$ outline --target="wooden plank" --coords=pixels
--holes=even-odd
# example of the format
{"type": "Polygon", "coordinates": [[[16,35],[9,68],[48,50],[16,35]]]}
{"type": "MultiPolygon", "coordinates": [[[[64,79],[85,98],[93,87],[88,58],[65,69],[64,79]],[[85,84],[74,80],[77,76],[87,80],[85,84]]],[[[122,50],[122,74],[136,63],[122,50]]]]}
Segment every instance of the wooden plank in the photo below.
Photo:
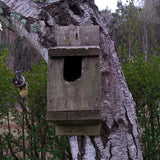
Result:
{"type": "Polygon", "coordinates": [[[101,98],[100,87],[101,83],[99,58],[95,56],[93,57],[84,57],[82,61],[82,73],[81,77],[76,80],[72,82],[69,82],[64,79],[64,58],[52,58],[54,59],[49,58],[48,77],[47,101],[47,110],[50,111],[67,111],[88,110],[101,110],[101,98]]]}
{"type": "Polygon", "coordinates": [[[56,121],[58,120],[54,121],[49,121],[49,122],[59,125],[66,125],[64,126],[71,125],[87,125],[92,124],[90,125],[95,125],[99,124],[100,120],[98,119],[90,119],[86,120],[60,120],[56,121]]]}
{"type": "Polygon", "coordinates": [[[86,110],[81,111],[83,110],[79,110],[77,111],[47,111],[47,120],[53,121],[55,120],[59,121],[57,120],[96,120],[100,118],[100,110],[88,110],[84,111],[86,110]]]}
{"type": "Polygon", "coordinates": [[[48,55],[50,58],[54,57],[58,57],[73,56],[87,56],[85,57],[90,56],[99,56],[100,54],[100,48],[98,46],[88,47],[85,46],[81,47],[57,47],[50,49],[49,48],[48,55]]]}
{"type": "Polygon", "coordinates": [[[90,25],[92,26],[64,26],[58,27],[57,36],[57,46],[95,46],[99,45],[99,26],[95,25],[90,25]]]}
{"type": "Polygon", "coordinates": [[[74,125],[56,125],[56,135],[62,135],[73,136],[77,135],[75,136],[81,135],[96,136],[100,135],[100,129],[101,125],[100,124],[100,120],[99,123],[95,124],[90,124],[74,125]]]}

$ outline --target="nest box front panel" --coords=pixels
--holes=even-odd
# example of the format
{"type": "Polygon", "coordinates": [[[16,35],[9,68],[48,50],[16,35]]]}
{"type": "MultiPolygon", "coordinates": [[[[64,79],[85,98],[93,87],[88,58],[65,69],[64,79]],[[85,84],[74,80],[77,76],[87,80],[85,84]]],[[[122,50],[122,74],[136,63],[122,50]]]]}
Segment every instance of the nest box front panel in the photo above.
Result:
{"type": "Polygon", "coordinates": [[[67,57],[63,58],[54,58],[49,60],[49,64],[50,66],[48,69],[48,73],[52,73],[48,75],[48,111],[73,111],[88,110],[90,111],[95,110],[99,110],[100,104],[100,79],[99,62],[99,58],[95,57],[67,57]],[[76,64],[74,60],[78,62],[76,64]],[[74,59],[77,58],[77,60],[74,59]]]}

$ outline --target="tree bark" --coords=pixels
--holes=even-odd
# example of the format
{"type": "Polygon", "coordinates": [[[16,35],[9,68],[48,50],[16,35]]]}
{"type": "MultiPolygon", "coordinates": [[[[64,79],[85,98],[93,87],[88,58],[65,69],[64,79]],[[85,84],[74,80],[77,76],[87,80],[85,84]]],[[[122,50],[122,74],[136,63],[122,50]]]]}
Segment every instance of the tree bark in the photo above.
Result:
{"type": "Polygon", "coordinates": [[[75,160],[123,160],[143,160],[140,142],[140,136],[136,114],[134,101],[130,92],[128,89],[117,55],[115,51],[114,44],[110,37],[107,25],[104,21],[93,0],[51,0],[41,3],[37,1],[33,0],[0,0],[0,5],[2,9],[2,12],[0,16],[0,20],[9,28],[15,31],[20,35],[26,38],[31,44],[43,57],[48,62],[48,48],[56,46],[56,31],[58,26],[79,25],[77,26],[86,25],[99,25],[100,29],[100,42],[101,54],[100,58],[101,70],[101,88],[102,92],[101,103],[102,110],[101,119],[101,134],[99,137],[87,136],[74,136],[70,137],[72,157],[75,160]]]}

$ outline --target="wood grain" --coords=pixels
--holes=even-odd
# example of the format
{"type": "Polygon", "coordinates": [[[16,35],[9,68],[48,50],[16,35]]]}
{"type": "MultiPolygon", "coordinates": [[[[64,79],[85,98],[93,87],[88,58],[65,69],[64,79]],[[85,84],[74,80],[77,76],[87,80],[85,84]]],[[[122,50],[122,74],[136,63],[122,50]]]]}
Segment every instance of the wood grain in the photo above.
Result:
{"type": "Polygon", "coordinates": [[[81,124],[77,125],[78,124],[72,125],[61,125],[57,124],[56,127],[56,135],[68,135],[72,136],[79,135],[86,135],[93,136],[100,135],[100,120],[99,123],[95,124],[84,124],[84,123],[80,125],[81,124]]]}
{"type": "Polygon", "coordinates": [[[51,111],[47,112],[47,120],[55,121],[66,120],[98,120],[100,116],[100,110],[88,110],[84,111],[80,110],[78,111],[51,111]]]}
{"type": "MultiPolygon", "coordinates": [[[[100,112],[101,108],[100,104],[101,100],[100,83],[101,85],[100,66],[100,62],[99,58],[100,53],[99,42],[99,26],[66,26],[64,27],[59,27],[57,33],[57,47],[51,48],[49,49],[48,74],[48,89],[47,93],[48,97],[47,112],[47,120],[53,122],[57,125],[56,130],[57,135],[100,135],[100,112]],[[78,56],[82,57],[81,69],[82,71],[81,77],[71,82],[64,79],[64,61],[65,57],[69,57],[72,56],[78,56]]],[[[74,64],[72,68],[75,68],[74,64]]]]}
{"type": "Polygon", "coordinates": [[[57,46],[99,46],[99,26],[91,25],[89,26],[62,26],[58,28],[57,35],[57,46]]]}
{"type": "Polygon", "coordinates": [[[80,47],[56,47],[49,50],[48,55],[50,58],[57,57],[75,56],[80,56],[84,57],[93,56],[99,56],[100,54],[100,48],[97,46],[87,47],[89,46],[85,47],[87,46],[84,46],[80,47]]]}

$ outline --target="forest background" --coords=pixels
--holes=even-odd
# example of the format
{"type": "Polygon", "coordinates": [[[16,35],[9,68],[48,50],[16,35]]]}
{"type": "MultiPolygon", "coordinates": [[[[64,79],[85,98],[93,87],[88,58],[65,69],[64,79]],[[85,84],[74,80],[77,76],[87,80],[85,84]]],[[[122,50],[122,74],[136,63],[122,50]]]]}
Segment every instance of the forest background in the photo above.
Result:
{"type": "MultiPolygon", "coordinates": [[[[32,48],[28,48],[28,45],[23,38],[17,37],[13,32],[3,28],[0,34],[0,48],[1,52],[0,61],[0,126],[0,159],[43,159],[47,158],[64,160],[71,159],[71,156],[68,139],[64,136],[60,137],[55,136],[54,126],[49,124],[46,120],[46,103],[47,99],[46,95],[47,91],[47,64],[42,60],[40,56],[33,54],[34,50],[32,48]],[[29,95],[26,101],[19,97],[18,91],[11,83],[11,79],[15,76],[14,71],[22,69],[29,85],[29,95]]],[[[128,86],[136,103],[136,108],[141,134],[141,142],[143,150],[144,159],[149,160],[156,160],[160,159],[160,77],[160,12],[160,0],[144,0],[144,6],[141,8],[136,7],[133,0],[131,0],[128,6],[124,6],[119,0],[118,5],[118,9],[113,13],[109,10],[104,10],[100,12],[109,25],[110,30],[110,34],[114,42],[128,86]]]]}

